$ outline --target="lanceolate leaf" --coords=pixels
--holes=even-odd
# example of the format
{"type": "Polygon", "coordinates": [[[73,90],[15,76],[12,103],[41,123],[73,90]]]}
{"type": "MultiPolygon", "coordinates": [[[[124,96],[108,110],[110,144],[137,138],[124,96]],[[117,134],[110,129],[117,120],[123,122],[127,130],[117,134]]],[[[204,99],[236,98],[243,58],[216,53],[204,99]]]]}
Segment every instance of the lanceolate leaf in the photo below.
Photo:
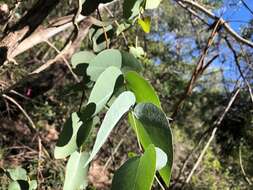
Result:
{"type": "Polygon", "coordinates": [[[87,165],[94,157],[100,149],[105,142],[109,135],[112,130],[118,122],[120,119],[130,108],[132,106],[135,104],[135,97],[133,93],[128,91],[126,92],[124,92],[118,96],[118,97],[112,105],[106,114],[101,126],[97,134],[97,136],[90,156],[88,160],[85,165],[87,165]]]}
{"type": "Polygon", "coordinates": [[[121,67],[122,61],[121,54],[119,50],[111,49],[107,49],[109,50],[105,50],[100,53],[93,59],[91,61],[87,69],[87,73],[91,78],[91,80],[96,81],[102,72],[103,73],[108,67],[112,66],[117,67],[119,70],[121,67]]]}
{"type": "Polygon", "coordinates": [[[117,68],[113,66],[107,68],[99,77],[91,92],[88,102],[91,103],[91,102],[96,104],[96,109],[95,114],[99,112],[105,105],[110,98],[114,90],[115,85],[118,77],[122,74],[120,70],[117,68]]]}
{"type": "Polygon", "coordinates": [[[88,185],[87,176],[88,167],[84,167],[85,162],[86,162],[89,157],[89,154],[85,152],[80,153],[78,152],[74,152],[70,157],[67,164],[65,178],[63,190],[76,190],[83,189],[88,185]]]}
{"type": "Polygon", "coordinates": [[[130,122],[134,129],[141,143],[145,149],[151,144],[153,144],[167,154],[167,158],[168,160],[166,166],[162,168],[159,172],[162,178],[168,187],[170,181],[171,171],[173,160],[173,153],[172,134],[166,116],[158,107],[153,104],[149,103],[141,103],[136,106],[134,110],[134,115],[130,114],[129,118],[130,122]]]}
{"type": "Polygon", "coordinates": [[[125,74],[125,81],[126,79],[128,89],[129,89],[134,92],[134,93],[136,97],[136,101],[139,103],[144,102],[144,103],[149,102],[154,104],[160,108],[161,108],[161,105],[158,97],[155,91],[151,85],[142,77],[137,73],[133,71],[131,71],[125,74]]]}
{"type": "Polygon", "coordinates": [[[152,186],[153,180],[155,175],[156,165],[156,154],[154,145],[150,145],[145,151],[144,155],[140,157],[135,157],[130,159],[119,168],[115,173],[112,183],[112,190],[150,190],[152,186]]]}

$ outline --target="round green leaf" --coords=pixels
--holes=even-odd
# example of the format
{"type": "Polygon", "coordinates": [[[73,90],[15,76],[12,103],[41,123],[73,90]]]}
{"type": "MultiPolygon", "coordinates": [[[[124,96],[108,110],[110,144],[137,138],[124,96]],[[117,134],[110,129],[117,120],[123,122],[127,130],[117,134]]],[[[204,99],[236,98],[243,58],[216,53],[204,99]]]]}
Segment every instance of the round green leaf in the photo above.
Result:
{"type": "Polygon", "coordinates": [[[71,61],[72,67],[75,68],[77,67],[77,65],[86,63],[86,64],[90,63],[90,62],[95,56],[95,54],[91,52],[87,51],[83,51],[76,53],[72,56],[71,61]]]}
{"type": "Polygon", "coordinates": [[[85,167],[84,169],[84,164],[87,160],[89,158],[89,154],[85,152],[80,153],[78,152],[74,152],[70,157],[67,164],[65,178],[63,190],[75,190],[80,189],[81,186],[83,190],[88,184],[87,176],[88,168],[89,167],[85,167]]]}
{"type": "Polygon", "coordinates": [[[108,137],[110,133],[123,115],[135,104],[135,97],[133,93],[128,91],[124,92],[118,96],[118,97],[107,112],[105,116],[101,126],[97,134],[97,136],[90,156],[88,160],[85,165],[87,165],[95,156],[105,142],[108,137]]]}
{"type": "Polygon", "coordinates": [[[152,186],[155,174],[156,160],[156,156],[155,149],[154,145],[150,145],[145,151],[144,155],[140,157],[135,157],[130,159],[126,162],[115,172],[112,183],[112,190],[150,190],[152,186]]]}
{"type": "Polygon", "coordinates": [[[114,90],[115,85],[118,78],[122,73],[121,72],[117,67],[112,66],[108,68],[99,76],[91,92],[88,102],[91,103],[95,103],[96,105],[96,109],[95,114],[99,112],[105,105],[112,95],[114,90]]]}
{"type": "Polygon", "coordinates": [[[119,50],[111,49],[107,49],[109,50],[105,50],[100,53],[93,59],[91,61],[87,69],[87,73],[91,78],[92,81],[96,81],[102,72],[103,73],[108,67],[112,66],[116,67],[119,69],[121,68],[122,62],[121,54],[119,50]]]}
{"type": "Polygon", "coordinates": [[[131,71],[125,74],[125,79],[127,83],[127,88],[134,92],[135,96],[136,96],[136,100],[138,103],[143,102],[148,102],[152,103],[161,108],[161,105],[158,97],[155,91],[151,85],[142,77],[137,73],[133,71],[131,71]]]}

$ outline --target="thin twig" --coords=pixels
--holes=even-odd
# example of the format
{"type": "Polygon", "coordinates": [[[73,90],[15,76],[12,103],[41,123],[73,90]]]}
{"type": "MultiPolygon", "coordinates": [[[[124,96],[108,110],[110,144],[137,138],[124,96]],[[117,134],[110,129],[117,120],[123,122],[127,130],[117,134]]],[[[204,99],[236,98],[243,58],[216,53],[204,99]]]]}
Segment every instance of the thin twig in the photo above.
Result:
{"type": "MultiPolygon", "coordinates": [[[[240,66],[239,59],[238,55],[237,55],[236,51],[233,47],[229,40],[226,37],[225,40],[229,48],[232,52],[234,57],[235,62],[239,72],[247,87],[251,98],[252,104],[253,102],[253,95],[251,87],[248,80],[247,79],[244,75],[242,70],[240,66]]],[[[249,62],[248,64],[250,65],[249,62]]],[[[242,50],[242,47],[241,48],[242,50]]]]}
{"type": "Polygon", "coordinates": [[[253,15],[253,10],[248,6],[244,0],[241,0],[242,4],[247,8],[249,12],[253,15]]]}
{"type": "Polygon", "coordinates": [[[28,125],[29,129],[33,132],[37,132],[36,129],[36,127],[34,123],[30,117],[21,105],[15,100],[11,97],[5,94],[3,94],[2,97],[3,97],[11,102],[16,105],[28,120],[31,125],[32,126],[28,125]]]}
{"type": "Polygon", "coordinates": [[[213,13],[198,3],[194,1],[190,0],[174,0],[178,3],[180,2],[186,5],[186,4],[194,8],[203,13],[210,18],[215,20],[220,19],[223,27],[226,31],[228,33],[237,41],[246,45],[253,48],[253,42],[250,41],[242,37],[237,33],[227,24],[223,18],[219,18],[213,13]]]}
{"type": "MultiPolygon", "coordinates": [[[[108,37],[104,24],[102,26],[104,35],[106,42],[106,48],[109,49],[109,42],[108,37]]],[[[100,21],[103,22],[102,16],[101,15],[99,9],[97,9],[97,13],[100,21]]]]}
{"type": "Polygon", "coordinates": [[[209,139],[201,153],[197,160],[197,161],[194,165],[191,171],[186,180],[186,183],[189,183],[191,179],[192,176],[196,170],[203,158],[206,152],[214,138],[219,126],[223,120],[225,116],[230,109],[235,100],[239,93],[241,89],[240,87],[239,87],[231,98],[227,106],[222,114],[214,124],[214,126],[215,126],[209,139]]]}
{"type": "Polygon", "coordinates": [[[243,175],[246,182],[251,186],[252,184],[251,180],[248,178],[246,173],[244,169],[244,167],[242,161],[242,153],[241,148],[241,144],[240,142],[239,151],[239,161],[241,170],[243,175]]]}
{"type": "Polygon", "coordinates": [[[203,50],[201,55],[194,70],[186,88],[183,95],[175,105],[171,117],[173,119],[176,117],[182,105],[188,96],[191,94],[195,84],[197,80],[203,73],[212,62],[213,61],[218,57],[217,55],[206,64],[205,63],[205,59],[208,53],[209,48],[210,48],[213,43],[215,38],[218,33],[219,27],[222,23],[221,24],[221,20],[218,20],[214,23],[213,28],[213,29],[207,41],[207,43],[204,49],[203,50]]]}
{"type": "Polygon", "coordinates": [[[46,43],[55,50],[58,54],[63,60],[67,66],[72,75],[76,81],[77,82],[78,82],[79,84],[80,80],[78,77],[73,71],[71,67],[69,62],[67,60],[62,54],[60,50],[57,50],[59,49],[52,44],[52,43],[47,40],[45,40],[46,43]]]}

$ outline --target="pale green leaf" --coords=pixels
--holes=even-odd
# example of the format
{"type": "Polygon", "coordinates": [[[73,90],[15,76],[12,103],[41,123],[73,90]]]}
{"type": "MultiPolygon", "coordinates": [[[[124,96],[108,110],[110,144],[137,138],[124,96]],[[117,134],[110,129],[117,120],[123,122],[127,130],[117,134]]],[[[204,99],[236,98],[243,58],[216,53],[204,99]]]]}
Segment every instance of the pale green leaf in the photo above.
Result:
{"type": "Polygon", "coordinates": [[[145,10],[146,9],[156,9],[160,4],[162,0],[146,0],[145,10]]]}
{"type": "Polygon", "coordinates": [[[84,167],[85,162],[86,162],[89,157],[89,154],[85,152],[80,153],[78,152],[74,152],[70,157],[67,164],[65,178],[63,190],[77,190],[82,189],[79,187],[85,188],[88,184],[87,177],[88,167],[84,167]]]}
{"type": "Polygon", "coordinates": [[[122,63],[122,59],[121,54],[119,50],[111,49],[107,49],[109,50],[105,50],[100,53],[93,59],[91,61],[87,69],[87,73],[91,78],[91,80],[96,81],[102,72],[103,73],[108,67],[112,66],[117,67],[119,70],[121,67],[122,63]]]}
{"type": "Polygon", "coordinates": [[[95,54],[91,52],[87,51],[83,51],[76,53],[72,56],[71,61],[72,67],[75,68],[77,67],[77,65],[85,63],[87,64],[91,62],[90,61],[95,57],[95,54]]]}
{"type": "Polygon", "coordinates": [[[9,184],[8,189],[9,190],[29,190],[29,183],[25,180],[16,180],[18,181],[13,181],[9,184]]]}
{"type": "Polygon", "coordinates": [[[140,58],[146,55],[145,54],[145,53],[143,48],[141,47],[136,47],[130,46],[129,49],[130,53],[134,55],[136,58],[140,58]]]}
{"type": "Polygon", "coordinates": [[[105,70],[99,77],[96,82],[91,92],[88,102],[91,103],[91,102],[96,104],[96,109],[95,114],[99,112],[105,105],[112,95],[114,90],[115,85],[118,78],[122,73],[121,72],[117,67],[111,66],[105,70]]]}
{"type": "Polygon", "coordinates": [[[8,187],[8,190],[21,190],[21,188],[18,182],[16,181],[14,181],[10,183],[8,187]]]}
{"type": "Polygon", "coordinates": [[[56,159],[64,158],[68,156],[72,153],[78,149],[77,143],[76,142],[76,138],[78,130],[82,124],[78,115],[75,111],[74,113],[72,113],[70,118],[66,121],[61,132],[57,143],[54,151],[54,155],[56,159]]]}
{"type": "Polygon", "coordinates": [[[110,133],[123,115],[135,104],[135,97],[133,93],[128,91],[124,92],[118,96],[118,97],[107,112],[105,116],[101,126],[97,134],[97,136],[90,157],[85,165],[87,165],[95,156],[107,139],[110,133]]]}
{"type": "Polygon", "coordinates": [[[156,170],[160,170],[164,167],[165,167],[168,160],[167,154],[162,150],[160,148],[157,147],[155,148],[156,152],[156,170]]]}
{"type": "Polygon", "coordinates": [[[26,170],[20,167],[17,167],[13,169],[7,169],[7,174],[13,181],[20,180],[27,180],[27,174],[26,170]]]}
{"type": "Polygon", "coordinates": [[[39,187],[37,187],[38,185],[36,180],[31,180],[29,184],[30,186],[29,185],[29,190],[35,190],[39,187]]]}
{"type": "Polygon", "coordinates": [[[74,152],[84,143],[88,136],[91,130],[93,122],[92,121],[92,117],[95,111],[95,106],[92,102],[86,106],[86,108],[80,113],[75,113],[77,112],[72,113],[70,118],[66,121],[61,132],[57,143],[54,151],[54,155],[56,159],[64,158],[68,156],[72,153],[74,152]]]}

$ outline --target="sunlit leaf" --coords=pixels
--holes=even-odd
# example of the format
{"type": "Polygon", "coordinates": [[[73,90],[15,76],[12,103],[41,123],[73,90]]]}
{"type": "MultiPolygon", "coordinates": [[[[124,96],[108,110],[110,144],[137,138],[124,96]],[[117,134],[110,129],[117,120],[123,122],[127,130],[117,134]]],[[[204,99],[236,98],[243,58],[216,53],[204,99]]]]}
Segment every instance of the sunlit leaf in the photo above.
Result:
{"type": "Polygon", "coordinates": [[[97,53],[100,52],[105,49],[110,45],[111,39],[114,33],[114,31],[112,25],[108,25],[108,26],[101,27],[95,30],[93,34],[92,35],[91,39],[93,44],[93,51],[97,53]]]}
{"type": "Polygon", "coordinates": [[[118,36],[127,29],[131,26],[129,23],[124,22],[120,24],[119,25],[117,28],[116,33],[117,37],[118,36]]]}
{"type": "Polygon", "coordinates": [[[168,160],[167,154],[162,150],[160,148],[157,147],[155,148],[156,152],[156,170],[160,170],[164,167],[165,167],[168,160]]]}
{"type": "Polygon", "coordinates": [[[112,183],[112,190],[150,190],[152,186],[155,174],[156,164],[156,154],[154,145],[150,145],[145,151],[143,156],[139,157],[134,157],[130,159],[126,162],[115,172],[112,183]]]}
{"type": "Polygon", "coordinates": [[[139,18],[138,21],[138,23],[142,28],[145,33],[149,33],[151,28],[151,21],[150,17],[146,17],[143,19],[139,18]]]}
{"type": "Polygon", "coordinates": [[[134,55],[136,58],[140,58],[144,56],[145,54],[145,53],[142,47],[136,47],[130,46],[129,49],[130,53],[134,55]]]}
{"type": "Polygon", "coordinates": [[[72,153],[78,149],[76,142],[76,138],[78,130],[82,124],[78,115],[75,111],[74,113],[72,113],[70,118],[66,121],[61,132],[57,143],[54,151],[54,155],[56,159],[64,158],[68,156],[72,153]]]}
{"type": "Polygon", "coordinates": [[[149,102],[154,104],[159,107],[161,107],[161,105],[158,97],[155,91],[151,85],[142,77],[137,73],[133,71],[132,71],[125,73],[125,79],[127,83],[127,88],[134,92],[135,96],[136,96],[136,100],[138,103],[143,102],[149,102]]]}
{"type": "Polygon", "coordinates": [[[74,152],[70,157],[67,164],[65,178],[63,190],[76,190],[80,189],[81,186],[83,190],[88,184],[87,177],[87,175],[88,167],[84,167],[85,162],[86,162],[89,157],[89,154],[85,152],[80,153],[78,152],[74,152]]]}
{"type": "Polygon", "coordinates": [[[160,4],[162,0],[146,0],[145,10],[146,9],[156,9],[160,4]]]}
{"type": "Polygon", "coordinates": [[[118,96],[118,97],[107,112],[105,116],[101,126],[97,134],[97,136],[90,157],[86,163],[86,165],[92,160],[100,149],[107,139],[110,133],[123,115],[135,104],[135,97],[133,93],[128,91],[124,92],[118,96]]]}
{"type": "Polygon", "coordinates": [[[14,181],[10,183],[8,187],[8,190],[21,190],[21,188],[18,182],[16,181],[14,181]]]}

